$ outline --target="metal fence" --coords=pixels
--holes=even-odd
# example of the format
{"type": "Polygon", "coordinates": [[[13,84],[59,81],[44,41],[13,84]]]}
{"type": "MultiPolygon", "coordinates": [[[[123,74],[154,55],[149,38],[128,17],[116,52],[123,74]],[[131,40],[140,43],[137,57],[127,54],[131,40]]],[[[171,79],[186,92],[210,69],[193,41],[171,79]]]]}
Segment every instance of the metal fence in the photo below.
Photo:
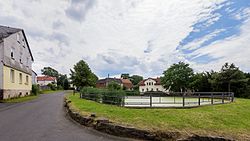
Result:
{"type": "Polygon", "coordinates": [[[130,107],[195,107],[203,105],[207,105],[220,104],[229,103],[234,101],[234,93],[230,92],[202,92],[182,93],[178,92],[172,93],[166,93],[163,95],[156,95],[156,94],[152,92],[151,95],[149,92],[147,95],[137,96],[111,96],[107,94],[103,95],[91,94],[81,94],[80,97],[86,99],[96,101],[96,102],[110,104],[119,106],[130,107]]]}

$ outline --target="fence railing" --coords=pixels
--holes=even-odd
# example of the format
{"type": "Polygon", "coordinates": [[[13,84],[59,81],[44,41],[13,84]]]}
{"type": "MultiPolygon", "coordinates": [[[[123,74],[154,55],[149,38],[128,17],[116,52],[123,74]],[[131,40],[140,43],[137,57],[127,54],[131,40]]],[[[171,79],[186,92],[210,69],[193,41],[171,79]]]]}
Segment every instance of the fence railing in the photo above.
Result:
{"type": "Polygon", "coordinates": [[[104,95],[100,94],[81,94],[80,97],[86,99],[95,101],[101,103],[110,104],[119,106],[130,107],[195,107],[203,105],[205,105],[222,104],[232,102],[234,101],[234,93],[232,92],[199,92],[185,93],[175,92],[173,93],[167,93],[164,95],[154,95],[154,93],[145,95],[146,96],[111,96],[107,94],[104,95]]]}

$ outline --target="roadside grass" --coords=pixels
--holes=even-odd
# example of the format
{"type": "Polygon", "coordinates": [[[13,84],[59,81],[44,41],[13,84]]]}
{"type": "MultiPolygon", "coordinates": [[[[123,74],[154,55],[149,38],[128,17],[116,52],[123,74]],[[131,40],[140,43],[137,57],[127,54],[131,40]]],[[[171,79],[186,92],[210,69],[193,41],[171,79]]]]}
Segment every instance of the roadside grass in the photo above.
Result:
{"type": "Polygon", "coordinates": [[[218,105],[205,106],[196,108],[186,109],[135,109],[119,107],[111,105],[96,103],[96,102],[83,99],[79,99],[79,94],[70,94],[66,96],[71,102],[73,109],[79,112],[84,115],[88,115],[91,113],[95,113],[99,117],[103,117],[107,118],[111,121],[119,124],[124,125],[132,126],[137,128],[150,130],[153,131],[177,131],[188,134],[193,133],[201,135],[210,135],[223,136],[241,140],[250,140],[250,99],[243,99],[237,98],[234,103],[218,105]]]}
{"type": "Polygon", "coordinates": [[[39,94],[52,94],[58,92],[65,91],[63,90],[44,90],[39,92],[41,93],[39,94]]]}
{"type": "Polygon", "coordinates": [[[1,103],[18,103],[27,101],[35,99],[39,96],[37,95],[29,95],[31,96],[19,97],[21,98],[16,98],[5,100],[0,100],[1,103]]]}

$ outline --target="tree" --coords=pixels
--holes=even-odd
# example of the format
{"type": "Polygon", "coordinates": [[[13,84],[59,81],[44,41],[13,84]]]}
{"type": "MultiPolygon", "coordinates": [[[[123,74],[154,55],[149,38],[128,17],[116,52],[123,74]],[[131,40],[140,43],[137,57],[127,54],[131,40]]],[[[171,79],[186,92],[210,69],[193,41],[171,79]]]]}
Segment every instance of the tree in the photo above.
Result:
{"type": "Polygon", "coordinates": [[[69,88],[69,84],[67,75],[65,75],[59,74],[57,81],[57,85],[60,86],[65,90],[67,90],[69,88]]]}
{"type": "Polygon", "coordinates": [[[119,84],[114,81],[111,81],[108,85],[108,89],[111,90],[121,90],[122,88],[119,84]]]}
{"type": "Polygon", "coordinates": [[[58,78],[59,75],[58,71],[50,67],[44,67],[41,71],[43,75],[45,75],[58,78]]]}
{"type": "Polygon", "coordinates": [[[81,60],[76,64],[75,63],[73,70],[70,70],[71,74],[70,72],[70,78],[72,82],[72,84],[74,84],[77,88],[81,88],[87,86],[95,86],[96,82],[98,79],[98,77],[93,73],[92,72],[89,67],[87,63],[85,61],[81,60]]]}
{"type": "Polygon", "coordinates": [[[200,92],[210,92],[211,90],[211,85],[208,80],[209,80],[210,74],[209,72],[201,72],[203,73],[198,73],[194,74],[192,78],[191,77],[191,81],[189,85],[189,86],[192,90],[200,92]]]}
{"type": "Polygon", "coordinates": [[[163,72],[164,76],[161,78],[161,82],[164,87],[164,88],[169,89],[169,87],[171,91],[182,91],[180,92],[186,91],[189,87],[189,82],[190,82],[192,77],[194,73],[193,74],[193,69],[189,67],[189,64],[185,64],[184,62],[179,62],[178,64],[174,64],[169,68],[165,71],[163,72]]]}
{"type": "Polygon", "coordinates": [[[219,73],[216,82],[222,85],[224,85],[224,83],[227,87],[228,92],[232,91],[231,90],[231,85],[234,84],[244,83],[246,84],[248,80],[245,76],[243,72],[239,70],[240,69],[233,64],[233,63],[229,65],[228,63],[225,63],[222,67],[220,72],[219,73]]]}
{"type": "Polygon", "coordinates": [[[125,74],[121,74],[121,78],[124,79],[128,79],[130,77],[128,73],[123,73],[125,74]]]}
{"type": "Polygon", "coordinates": [[[144,77],[137,75],[133,75],[129,78],[133,85],[134,85],[134,89],[138,90],[139,89],[139,85],[138,85],[141,80],[142,82],[143,78],[144,77]]]}

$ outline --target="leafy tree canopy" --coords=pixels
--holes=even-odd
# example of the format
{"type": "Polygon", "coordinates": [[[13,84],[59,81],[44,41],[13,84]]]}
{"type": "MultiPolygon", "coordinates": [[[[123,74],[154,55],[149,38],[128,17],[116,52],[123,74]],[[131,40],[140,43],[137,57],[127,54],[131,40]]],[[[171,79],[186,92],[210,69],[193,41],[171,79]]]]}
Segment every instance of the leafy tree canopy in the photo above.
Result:
{"type": "Polygon", "coordinates": [[[71,71],[70,76],[71,81],[72,79],[72,84],[73,84],[77,87],[79,88],[87,86],[95,86],[96,82],[98,79],[98,77],[93,73],[92,72],[89,67],[87,63],[85,61],[81,60],[76,64],[75,63],[73,70],[69,70],[71,71]]]}
{"type": "Polygon", "coordinates": [[[58,71],[50,67],[44,67],[41,71],[43,75],[45,75],[58,78],[59,75],[58,71]]]}
{"type": "Polygon", "coordinates": [[[180,92],[185,91],[189,88],[189,84],[194,73],[193,74],[193,69],[189,67],[189,64],[185,64],[184,62],[179,62],[178,64],[174,64],[169,68],[165,71],[163,72],[164,76],[161,78],[161,82],[164,87],[164,88],[169,89],[169,87],[171,91],[178,91],[176,92],[182,91],[180,92]]]}

